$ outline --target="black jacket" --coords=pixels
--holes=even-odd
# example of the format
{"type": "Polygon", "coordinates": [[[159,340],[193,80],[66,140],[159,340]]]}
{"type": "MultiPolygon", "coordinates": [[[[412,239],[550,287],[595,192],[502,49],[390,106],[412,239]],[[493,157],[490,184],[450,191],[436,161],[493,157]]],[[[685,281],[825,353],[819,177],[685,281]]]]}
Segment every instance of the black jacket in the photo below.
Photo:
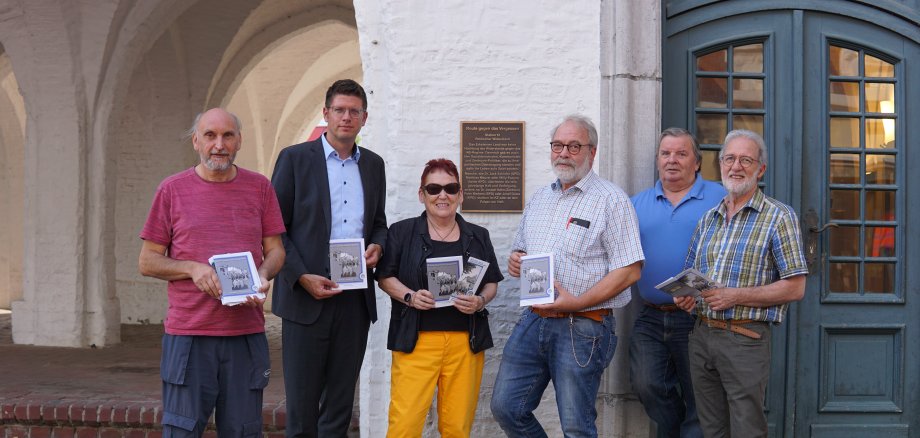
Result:
{"type": "MultiPolygon", "coordinates": [[[[326,162],[321,139],[284,148],[278,157],[272,177],[272,183],[277,195],[286,231],[282,236],[286,254],[285,263],[278,275],[273,289],[272,312],[282,318],[302,324],[312,324],[317,320],[325,302],[314,298],[299,285],[299,277],[304,274],[314,274],[330,278],[329,255],[329,240],[331,232],[331,207],[326,162]]],[[[386,189],[384,163],[381,157],[369,150],[360,147],[361,155],[358,165],[364,193],[364,231],[363,236],[366,246],[375,243],[384,246],[387,233],[385,211],[386,189]]],[[[373,271],[368,270],[367,288],[361,291],[372,323],[377,320],[376,299],[373,271]]]]}
{"type": "MultiPolygon", "coordinates": [[[[384,255],[377,267],[377,278],[396,277],[399,281],[412,290],[427,289],[426,260],[431,256],[432,244],[428,230],[426,214],[423,212],[419,217],[402,220],[389,226],[384,255]]],[[[482,287],[487,283],[498,282],[503,280],[488,232],[485,228],[467,222],[457,213],[456,218],[459,226],[464,262],[471,256],[490,263],[477,293],[481,293],[482,287]]],[[[402,299],[391,299],[392,306],[387,345],[389,350],[411,353],[415,346],[418,334],[419,310],[406,305],[402,299]]],[[[488,324],[488,311],[484,309],[470,316],[469,334],[471,350],[476,353],[492,347],[493,343],[488,324]]]]}

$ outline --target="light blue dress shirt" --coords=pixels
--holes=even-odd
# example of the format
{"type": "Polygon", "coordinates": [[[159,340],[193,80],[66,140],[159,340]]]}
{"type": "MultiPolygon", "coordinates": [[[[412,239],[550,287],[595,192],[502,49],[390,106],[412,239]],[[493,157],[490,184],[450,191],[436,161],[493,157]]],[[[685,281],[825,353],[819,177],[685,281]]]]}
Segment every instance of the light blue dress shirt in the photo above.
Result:
{"type": "Polygon", "coordinates": [[[640,294],[645,301],[657,305],[674,303],[670,295],[655,288],[656,285],[680,272],[683,268],[691,238],[701,217],[709,210],[719,204],[726,194],[725,189],[718,183],[705,180],[697,173],[696,180],[690,190],[675,208],[665,195],[660,180],[654,186],[632,197],[638,220],[642,247],[645,255],[645,261],[640,279],[637,284],[640,294]]]}
{"type": "Polygon", "coordinates": [[[363,237],[364,223],[364,194],[358,164],[360,157],[360,149],[355,147],[353,155],[342,160],[327,140],[324,133],[321,137],[326,160],[326,165],[330,195],[332,225],[330,239],[338,239],[359,238],[363,237]]]}

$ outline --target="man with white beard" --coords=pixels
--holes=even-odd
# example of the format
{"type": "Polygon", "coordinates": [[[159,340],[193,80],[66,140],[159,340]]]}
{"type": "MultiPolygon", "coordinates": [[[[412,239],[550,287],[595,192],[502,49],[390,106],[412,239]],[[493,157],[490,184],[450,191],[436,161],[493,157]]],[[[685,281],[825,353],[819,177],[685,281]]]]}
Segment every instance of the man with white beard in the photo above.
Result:
{"type": "Polygon", "coordinates": [[[592,166],[597,150],[597,131],[591,121],[584,116],[570,115],[553,130],[550,145],[552,166],[558,180],[537,191],[527,205],[513,243],[508,265],[509,275],[520,277],[521,256],[525,254],[553,253],[556,297],[553,303],[525,308],[505,347],[491,402],[491,412],[509,437],[547,437],[546,433],[533,413],[548,383],[553,382],[562,430],[565,436],[597,437],[595,402],[602,374],[614,355],[617,342],[612,309],[625,306],[631,299],[629,287],[639,279],[643,256],[635,212],[629,199],[621,189],[592,171],[592,166]]]}
{"type": "Polygon", "coordinates": [[[726,136],[719,158],[722,181],[728,193],[721,203],[703,215],[692,237],[684,267],[694,267],[724,287],[704,290],[700,300],[689,297],[675,298],[675,303],[688,312],[695,310],[698,316],[696,325],[689,339],[690,370],[700,424],[706,438],[733,437],[767,437],[767,424],[764,409],[764,397],[770,369],[771,326],[782,322],[789,303],[803,298],[807,271],[797,217],[792,208],[763,194],[757,184],[767,167],[766,147],[760,134],[745,130],[734,130],[726,136]]]}

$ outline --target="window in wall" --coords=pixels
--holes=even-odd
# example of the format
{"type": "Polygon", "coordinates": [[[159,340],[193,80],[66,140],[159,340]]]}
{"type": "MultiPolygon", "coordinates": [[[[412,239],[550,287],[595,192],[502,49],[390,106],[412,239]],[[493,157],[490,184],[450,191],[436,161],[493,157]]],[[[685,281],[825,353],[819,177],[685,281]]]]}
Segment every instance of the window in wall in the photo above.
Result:
{"type": "Polygon", "coordinates": [[[739,43],[720,47],[714,50],[708,49],[696,55],[694,74],[695,87],[694,100],[695,131],[703,151],[703,161],[700,172],[706,180],[721,181],[718,160],[718,152],[726,134],[733,129],[747,129],[763,135],[765,115],[765,95],[764,42],[760,41],[739,43]]]}
{"type": "Polygon", "coordinates": [[[827,269],[829,291],[833,293],[854,294],[894,294],[897,263],[897,232],[898,192],[896,177],[901,165],[896,130],[898,119],[896,92],[899,86],[895,62],[861,48],[831,43],[828,47],[828,145],[828,218],[838,226],[829,230],[827,269]]]}

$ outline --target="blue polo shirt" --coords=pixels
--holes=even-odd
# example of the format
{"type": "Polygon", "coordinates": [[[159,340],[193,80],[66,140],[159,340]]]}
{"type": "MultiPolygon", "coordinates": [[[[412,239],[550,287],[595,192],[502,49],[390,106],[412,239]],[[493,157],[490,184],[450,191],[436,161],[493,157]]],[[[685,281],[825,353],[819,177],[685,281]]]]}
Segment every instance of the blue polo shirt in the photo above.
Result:
{"type": "Polygon", "coordinates": [[[698,174],[691,189],[677,205],[673,206],[664,194],[660,180],[651,188],[637,194],[631,198],[638,218],[641,244],[645,257],[645,261],[640,279],[637,284],[641,297],[647,302],[659,305],[664,304],[674,304],[671,296],[655,288],[655,286],[682,270],[692,235],[700,218],[709,210],[718,205],[727,193],[721,184],[705,180],[698,174]]]}

